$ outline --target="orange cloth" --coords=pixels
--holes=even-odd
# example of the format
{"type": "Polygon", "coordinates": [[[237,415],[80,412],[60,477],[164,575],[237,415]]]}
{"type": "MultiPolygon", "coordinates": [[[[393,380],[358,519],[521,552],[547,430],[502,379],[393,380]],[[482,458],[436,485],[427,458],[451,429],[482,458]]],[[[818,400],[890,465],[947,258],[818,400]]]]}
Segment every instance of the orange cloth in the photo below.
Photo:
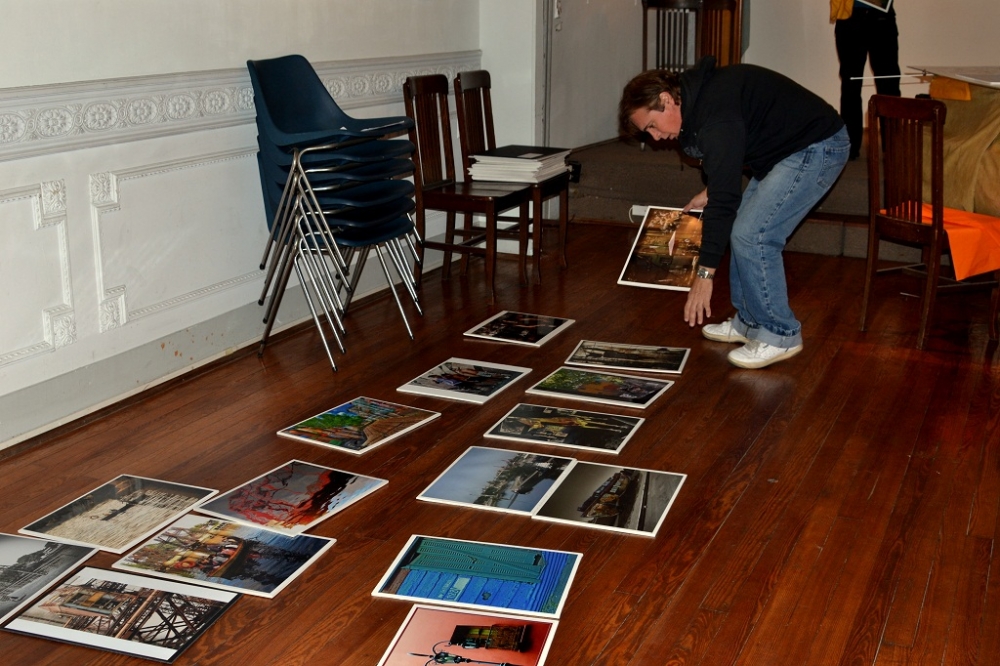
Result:
{"type": "Polygon", "coordinates": [[[931,98],[941,100],[971,101],[972,97],[970,84],[967,82],[940,76],[934,76],[930,82],[928,92],[931,98]]]}
{"type": "MultiPolygon", "coordinates": [[[[948,237],[956,279],[961,280],[978,274],[1000,270],[1000,218],[951,208],[944,207],[944,227],[948,237]]],[[[923,203],[922,216],[925,223],[929,224],[933,213],[930,204],[923,203]]]]}

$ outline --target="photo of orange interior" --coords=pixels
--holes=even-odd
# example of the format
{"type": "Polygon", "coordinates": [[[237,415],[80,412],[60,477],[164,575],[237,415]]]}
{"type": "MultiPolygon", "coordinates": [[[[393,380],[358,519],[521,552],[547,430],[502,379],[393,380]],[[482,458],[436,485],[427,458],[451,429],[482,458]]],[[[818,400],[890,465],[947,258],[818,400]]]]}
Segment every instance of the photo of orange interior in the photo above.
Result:
{"type": "Polygon", "coordinates": [[[378,666],[422,666],[429,663],[465,663],[508,664],[512,666],[539,666],[543,664],[556,628],[556,621],[515,616],[446,609],[416,605],[411,610],[395,639],[378,666]],[[462,658],[462,661],[440,661],[446,657],[442,653],[462,658]]]}

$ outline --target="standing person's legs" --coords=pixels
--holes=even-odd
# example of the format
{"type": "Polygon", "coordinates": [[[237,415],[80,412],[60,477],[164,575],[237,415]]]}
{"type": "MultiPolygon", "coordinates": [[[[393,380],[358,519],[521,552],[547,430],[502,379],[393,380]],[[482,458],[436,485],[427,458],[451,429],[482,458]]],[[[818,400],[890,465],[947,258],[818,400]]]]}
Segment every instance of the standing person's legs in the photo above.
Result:
{"type": "Polygon", "coordinates": [[[872,71],[876,77],[875,84],[877,93],[884,95],[900,96],[900,69],[898,61],[898,32],[894,9],[890,9],[889,14],[877,11],[869,12],[867,24],[869,60],[872,71]]]}
{"type": "Polygon", "coordinates": [[[738,317],[735,324],[750,342],[730,354],[730,360],[745,367],[761,367],[798,351],[802,346],[801,326],[789,306],[782,254],[786,241],[808,212],[835,182],[848,158],[850,142],[845,129],[836,134],[780,161],[762,181],[753,180],[746,190],[733,227],[731,239],[731,290],[738,317]],[[738,363],[741,353],[756,353],[762,345],[777,349],[775,357],[760,365],[738,363]]]}
{"type": "Polygon", "coordinates": [[[869,48],[867,32],[863,15],[860,13],[850,18],[836,21],[835,28],[835,42],[840,65],[839,74],[841,81],[840,112],[847,128],[851,143],[851,160],[859,156],[863,135],[863,115],[861,99],[862,81],[856,78],[863,75],[869,48]]]}

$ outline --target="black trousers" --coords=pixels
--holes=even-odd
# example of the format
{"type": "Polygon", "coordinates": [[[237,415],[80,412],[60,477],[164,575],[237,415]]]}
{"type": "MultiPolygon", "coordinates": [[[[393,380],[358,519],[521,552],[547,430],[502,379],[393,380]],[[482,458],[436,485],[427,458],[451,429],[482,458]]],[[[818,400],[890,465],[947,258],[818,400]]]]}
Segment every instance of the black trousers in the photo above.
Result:
{"type": "Polygon", "coordinates": [[[898,32],[894,7],[888,13],[856,4],[850,18],[835,21],[835,40],[840,66],[841,89],[840,112],[847,128],[851,143],[851,158],[857,157],[860,151],[863,135],[863,114],[861,101],[862,81],[851,78],[863,76],[867,59],[875,76],[887,76],[891,78],[875,78],[877,94],[899,96],[898,32]]]}

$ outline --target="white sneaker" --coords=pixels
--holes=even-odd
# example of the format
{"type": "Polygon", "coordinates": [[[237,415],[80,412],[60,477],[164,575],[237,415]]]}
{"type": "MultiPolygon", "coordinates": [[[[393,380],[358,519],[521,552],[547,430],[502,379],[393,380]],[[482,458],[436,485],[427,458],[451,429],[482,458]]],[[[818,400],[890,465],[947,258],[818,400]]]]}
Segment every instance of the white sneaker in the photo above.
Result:
{"type": "Polygon", "coordinates": [[[728,353],[728,359],[732,364],[742,368],[755,369],[762,368],[777,362],[785,360],[799,353],[803,348],[802,344],[789,348],[783,348],[767,344],[757,340],[748,342],[743,346],[728,353]]]}
{"type": "Polygon", "coordinates": [[[732,324],[733,319],[729,319],[719,324],[705,324],[701,330],[704,337],[710,340],[731,343],[746,343],[750,340],[738,332],[732,324]]]}

